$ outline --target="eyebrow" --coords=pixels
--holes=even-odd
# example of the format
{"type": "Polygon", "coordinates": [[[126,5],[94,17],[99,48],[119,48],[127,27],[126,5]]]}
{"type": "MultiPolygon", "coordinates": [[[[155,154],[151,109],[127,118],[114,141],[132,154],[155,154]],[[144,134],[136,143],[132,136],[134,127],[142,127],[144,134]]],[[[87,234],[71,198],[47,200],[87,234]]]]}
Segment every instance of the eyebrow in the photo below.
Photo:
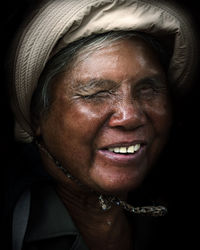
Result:
{"type": "Polygon", "coordinates": [[[108,89],[115,88],[119,86],[119,83],[116,82],[108,79],[95,78],[93,79],[92,79],[87,82],[77,82],[75,86],[75,89],[79,91],[88,91],[94,89],[101,89],[103,88],[108,89]]]}
{"type": "MultiPolygon", "coordinates": [[[[106,89],[117,89],[120,85],[121,82],[116,82],[109,79],[99,78],[94,78],[87,81],[85,82],[77,81],[74,87],[76,91],[80,92],[80,93],[84,92],[83,93],[91,90],[106,89]]],[[[145,84],[148,81],[153,83],[151,84],[156,84],[156,82],[158,86],[165,86],[166,81],[163,81],[163,80],[160,74],[152,74],[154,75],[147,76],[135,82],[135,87],[145,84]]],[[[130,80],[130,82],[133,82],[133,80],[130,80]]]]}
{"type": "Polygon", "coordinates": [[[147,83],[149,84],[156,85],[158,87],[166,87],[167,85],[167,79],[163,79],[160,74],[156,74],[151,76],[145,77],[137,81],[135,86],[139,86],[147,83]]]}

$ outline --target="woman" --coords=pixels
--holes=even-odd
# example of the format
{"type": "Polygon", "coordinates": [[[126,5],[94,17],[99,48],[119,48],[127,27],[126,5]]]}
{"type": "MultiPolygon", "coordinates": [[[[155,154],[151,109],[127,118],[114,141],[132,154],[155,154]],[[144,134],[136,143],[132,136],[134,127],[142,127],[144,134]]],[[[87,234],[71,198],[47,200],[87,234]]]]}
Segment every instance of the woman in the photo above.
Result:
{"type": "Polygon", "coordinates": [[[135,207],[129,204],[130,192],[136,190],[156,163],[168,140],[173,122],[172,105],[174,96],[182,95],[187,89],[194,71],[196,46],[191,26],[184,13],[175,7],[159,1],[85,1],[50,1],[40,3],[22,27],[14,42],[10,65],[11,72],[10,89],[12,106],[16,121],[15,134],[17,140],[28,143],[35,143],[38,147],[45,170],[52,178],[48,181],[33,183],[30,188],[23,190],[15,205],[13,213],[13,249],[144,249],[138,242],[134,222],[125,211],[135,214],[158,216],[166,214],[166,208],[162,206],[135,207]]]}

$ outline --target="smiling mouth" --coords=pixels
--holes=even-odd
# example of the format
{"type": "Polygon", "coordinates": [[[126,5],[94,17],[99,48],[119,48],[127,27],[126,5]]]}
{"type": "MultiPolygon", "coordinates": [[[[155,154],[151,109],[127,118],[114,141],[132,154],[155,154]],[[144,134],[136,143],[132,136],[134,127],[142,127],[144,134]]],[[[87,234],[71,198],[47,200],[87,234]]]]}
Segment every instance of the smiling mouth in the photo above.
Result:
{"type": "Polygon", "coordinates": [[[148,144],[140,142],[142,143],[137,142],[132,144],[126,145],[126,143],[122,143],[121,145],[112,145],[105,148],[101,149],[98,151],[101,156],[102,157],[111,163],[113,163],[120,166],[126,166],[139,163],[145,156],[147,148],[147,145],[148,144]]]}
{"type": "Polygon", "coordinates": [[[135,145],[131,145],[127,147],[126,146],[118,147],[111,147],[107,149],[107,150],[116,154],[134,154],[141,148],[141,144],[137,144],[135,145]]]}
{"type": "Polygon", "coordinates": [[[131,143],[122,143],[114,145],[114,144],[107,147],[101,148],[103,149],[98,150],[99,155],[104,159],[109,162],[117,165],[121,167],[122,166],[129,166],[133,164],[138,164],[145,156],[147,148],[147,143],[145,142],[133,142],[131,143]]]}

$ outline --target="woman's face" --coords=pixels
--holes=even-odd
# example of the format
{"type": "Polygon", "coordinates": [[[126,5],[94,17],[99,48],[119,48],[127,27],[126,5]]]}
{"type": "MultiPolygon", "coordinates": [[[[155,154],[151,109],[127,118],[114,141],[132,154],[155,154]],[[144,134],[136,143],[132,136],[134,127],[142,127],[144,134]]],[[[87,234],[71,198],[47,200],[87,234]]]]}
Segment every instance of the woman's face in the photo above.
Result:
{"type": "Polygon", "coordinates": [[[61,74],[54,79],[53,86],[53,103],[47,117],[41,121],[38,133],[42,135],[45,144],[48,149],[62,165],[66,169],[83,183],[96,191],[107,192],[115,194],[129,191],[140,184],[148,171],[158,157],[166,142],[171,124],[171,110],[166,83],[166,76],[155,55],[144,41],[135,38],[116,42],[104,48],[95,51],[87,56],[79,55],[70,71],[61,74]]]}

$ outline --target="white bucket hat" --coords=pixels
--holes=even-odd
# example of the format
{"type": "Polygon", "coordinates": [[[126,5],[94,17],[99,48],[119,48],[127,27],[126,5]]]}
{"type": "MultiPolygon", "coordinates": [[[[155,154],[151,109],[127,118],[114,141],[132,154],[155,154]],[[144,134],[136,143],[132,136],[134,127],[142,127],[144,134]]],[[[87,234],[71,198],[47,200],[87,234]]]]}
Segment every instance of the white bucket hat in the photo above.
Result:
{"type": "Polygon", "coordinates": [[[72,42],[95,33],[103,33],[108,31],[125,30],[132,30],[145,32],[161,39],[165,42],[170,41],[168,44],[172,53],[168,74],[170,81],[180,93],[186,91],[190,86],[192,77],[197,60],[197,46],[195,34],[190,18],[179,8],[164,1],[146,0],[48,0],[43,2],[21,28],[14,43],[14,54],[10,57],[11,95],[11,102],[16,121],[16,126],[15,131],[16,139],[25,142],[31,142],[33,138],[33,134],[30,123],[30,107],[31,99],[41,73],[50,57],[72,42]]]}

